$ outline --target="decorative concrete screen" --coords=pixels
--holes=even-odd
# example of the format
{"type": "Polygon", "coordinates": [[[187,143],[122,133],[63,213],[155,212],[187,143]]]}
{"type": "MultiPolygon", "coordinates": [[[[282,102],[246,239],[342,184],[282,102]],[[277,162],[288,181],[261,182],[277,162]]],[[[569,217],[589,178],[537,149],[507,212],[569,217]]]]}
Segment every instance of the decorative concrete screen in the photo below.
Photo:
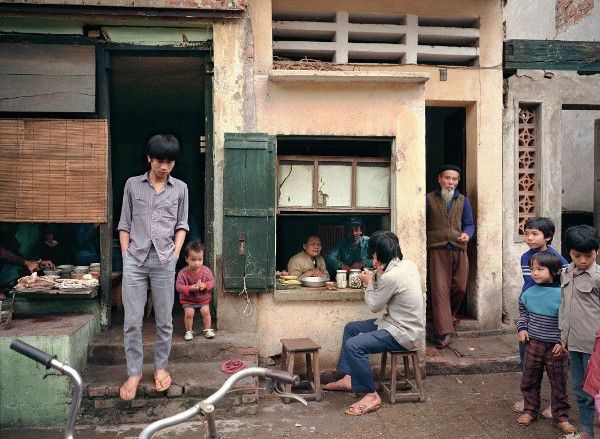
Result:
{"type": "Polygon", "coordinates": [[[517,186],[518,208],[518,235],[524,236],[524,225],[527,220],[535,216],[537,212],[537,188],[538,184],[537,169],[537,106],[533,105],[521,105],[519,109],[518,134],[518,182],[517,186]]]}
{"type": "Polygon", "coordinates": [[[370,13],[359,14],[340,11],[327,14],[273,13],[273,51],[274,59],[300,60],[304,58],[320,60],[342,64],[349,63],[439,64],[452,65],[476,65],[479,57],[479,19],[475,17],[449,18],[409,15],[393,15],[370,13]]]}

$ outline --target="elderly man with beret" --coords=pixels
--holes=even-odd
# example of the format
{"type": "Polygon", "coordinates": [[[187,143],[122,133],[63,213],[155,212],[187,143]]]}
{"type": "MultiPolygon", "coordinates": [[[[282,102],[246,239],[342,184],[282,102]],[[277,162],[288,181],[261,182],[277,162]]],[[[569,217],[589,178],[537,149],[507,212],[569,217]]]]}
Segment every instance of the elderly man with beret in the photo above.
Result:
{"type": "Polygon", "coordinates": [[[439,347],[447,347],[451,342],[455,334],[454,324],[456,315],[465,296],[469,269],[469,263],[467,255],[467,244],[474,234],[475,229],[471,205],[468,198],[457,190],[457,186],[460,180],[461,170],[458,166],[450,165],[443,165],[438,171],[438,181],[440,188],[426,195],[426,209],[427,221],[426,226],[430,281],[430,293],[435,341],[439,347]]]}

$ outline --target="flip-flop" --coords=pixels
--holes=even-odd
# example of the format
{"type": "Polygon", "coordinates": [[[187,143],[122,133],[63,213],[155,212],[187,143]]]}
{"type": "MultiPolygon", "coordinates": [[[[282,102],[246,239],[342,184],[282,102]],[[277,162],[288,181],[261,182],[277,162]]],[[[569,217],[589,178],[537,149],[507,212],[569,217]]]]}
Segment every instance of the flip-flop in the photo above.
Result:
{"type": "Polygon", "coordinates": [[[360,416],[368,413],[377,411],[381,406],[381,404],[378,404],[374,406],[368,407],[365,405],[361,403],[356,403],[352,405],[344,412],[347,414],[353,416],[360,416]]]}
{"type": "MultiPolygon", "coordinates": [[[[128,380],[126,380],[120,388],[120,398],[125,401],[130,401],[134,399],[135,399],[139,385],[139,381],[138,383],[135,387],[130,385],[131,386],[127,386],[127,384],[128,380]]],[[[140,380],[141,382],[141,377],[140,380]]]]}
{"type": "Polygon", "coordinates": [[[513,407],[513,411],[516,413],[523,413],[524,409],[524,401],[522,400],[515,403],[514,403],[513,407]]]}
{"type": "Polygon", "coordinates": [[[172,383],[172,379],[170,374],[169,373],[165,371],[161,378],[159,378],[155,373],[154,377],[155,385],[157,391],[159,392],[163,392],[167,390],[168,390],[172,383]],[[165,382],[167,383],[165,386],[165,382]]]}
{"type": "Polygon", "coordinates": [[[530,414],[526,413],[523,414],[517,418],[517,423],[520,425],[525,426],[529,426],[535,419],[530,414]]]}

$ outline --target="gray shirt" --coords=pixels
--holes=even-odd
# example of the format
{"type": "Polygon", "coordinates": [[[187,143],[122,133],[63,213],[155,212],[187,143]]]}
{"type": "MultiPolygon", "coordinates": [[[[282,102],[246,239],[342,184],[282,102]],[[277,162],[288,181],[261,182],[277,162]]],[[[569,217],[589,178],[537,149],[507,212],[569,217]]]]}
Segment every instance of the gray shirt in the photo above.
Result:
{"type": "Polygon", "coordinates": [[[188,221],[188,189],[185,183],[169,175],[166,183],[158,194],[150,183],[147,173],[142,175],[129,178],[125,185],[121,215],[117,230],[129,232],[130,238],[128,253],[137,260],[140,264],[144,262],[153,245],[163,266],[173,256],[174,248],[174,235],[176,231],[181,229],[189,231],[188,221]]]}
{"type": "Polygon", "coordinates": [[[414,263],[396,258],[389,262],[383,274],[379,275],[376,271],[376,280],[367,286],[365,293],[365,302],[372,312],[381,312],[387,305],[387,310],[381,318],[377,319],[375,323],[379,329],[387,330],[402,347],[411,350],[418,348],[424,333],[424,301],[422,293],[420,273],[414,263]]]}
{"type": "Polygon", "coordinates": [[[595,263],[587,270],[574,276],[575,267],[572,262],[561,274],[561,305],[559,311],[559,327],[561,331],[561,342],[567,345],[567,350],[589,354],[592,353],[596,337],[596,332],[600,325],[600,266],[595,263]]]}

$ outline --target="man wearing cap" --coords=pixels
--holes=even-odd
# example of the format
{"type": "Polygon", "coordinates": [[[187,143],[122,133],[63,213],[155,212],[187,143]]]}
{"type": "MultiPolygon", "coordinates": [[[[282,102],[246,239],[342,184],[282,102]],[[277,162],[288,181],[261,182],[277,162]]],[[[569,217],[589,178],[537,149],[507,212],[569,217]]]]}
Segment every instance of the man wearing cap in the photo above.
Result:
{"type": "Polygon", "coordinates": [[[473,236],[475,230],[471,205],[467,197],[460,193],[456,188],[460,179],[461,169],[453,165],[443,165],[438,171],[438,181],[440,189],[426,194],[426,227],[429,262],[430,284],[430,293],[433,321],[436,343],[442,347],[448,346],[454,336],[454,320],[466,292],[469,264],[466,250],[468,242],[473,236]]]}
{"type": "Polygon", "coordinates": [[[361,218],[357,217],[350,217],[345,225],[346,236],[340,239],[336,244],[329,252],[326,258],[327,267],[330,273],[335,277],[336,271],[340,269],[348,271],[351,269],[362,269],[366,267],[372,268],[372,260],[368,254],[368,243],[369,237],[363,236],[364,228],[364,224],[361,218]]]}

